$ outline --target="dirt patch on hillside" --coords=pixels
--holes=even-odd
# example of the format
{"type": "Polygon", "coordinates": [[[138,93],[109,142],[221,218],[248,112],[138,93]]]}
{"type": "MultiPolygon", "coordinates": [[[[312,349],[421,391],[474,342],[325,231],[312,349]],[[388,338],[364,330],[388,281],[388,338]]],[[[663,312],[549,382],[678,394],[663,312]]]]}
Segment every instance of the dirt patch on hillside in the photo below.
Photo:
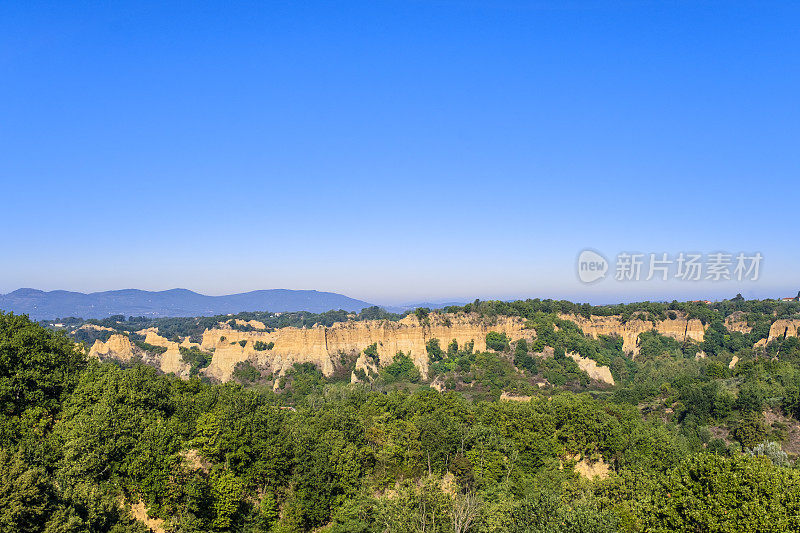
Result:
{"type": "Polygon", "coordinates": [[[578,460],[579,455],[568,454],[562,463],[560,468],[564,468],[566,461],[566,465],[573,463],[573,470],[585,478],[590,479],[604,479],[610,476],[611,470],[610,465],[604,461],[603,457],[587,458],[585,457],[578,460]]]}
{"type": "Polygon", "coordinates": [[[529,402],[532,398],[531,396],[527,396],[521,395],[510,394],[506,392],[502,392],[501,397],[500,395],[500,400],[507,401],[525,402],[529,402]]]}
{"type": "Polygon", "coordinates": [[[774,436],[786,436],[780,443],[783,451],[792,456],[800,456],[800,423],[794,418],[786,415],[779,410],[775,409],[764,411],[764,416],[766,424],[773,432],[774,436]]]}
{"type": "Polygon", "coordinates": [[[576,463],[574,470],[587,479],[592,479],[596,478],[603,479],[609,477],[610,471],[610,467],[606,462],[601,459],[592,462],[588,460],[584,459],[576,463]]]}
{"type": "MultiPolygon", "coordinates": [[[[155,533],[167,533],[163,527],[164,519],[152,518],[148,514],[146,506],[142,500],[140,499],[137,503],[129,504],[130,510],[130,516],[137,521],[144,524],[151,531],[155,533]]],[[[124,498],[120,498],[120,502],[123,506],[129,503],[124,498]]]]}
{"type": "Polygon", "coordinates": [[[193,470],[201,470],[206,473],[210,472],[211,463],[204,457],[200,454],[198,450],[190,449],[181,452],[180,454],[187,466],[193,470]]]}
{"type": "Polygon", "coordinates": [[[733,441],[730,437],[730,430],[724,427],[718,426],[709,426],[708,428],[712,438],[715,439],[720,439],[724,441],[729,446],[733,441]]]}

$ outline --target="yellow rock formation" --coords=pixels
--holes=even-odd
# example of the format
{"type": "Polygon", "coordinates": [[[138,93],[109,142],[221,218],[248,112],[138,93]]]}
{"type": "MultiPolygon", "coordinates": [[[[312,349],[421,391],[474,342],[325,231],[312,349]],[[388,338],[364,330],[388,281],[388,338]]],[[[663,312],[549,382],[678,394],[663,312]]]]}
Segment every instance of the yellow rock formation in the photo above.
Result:
{"type": "Polygon", "coordinates": [[[567,353],[568,356],[575,360],[581,370],[587,373],[591,379],[611,385],[615,385],[614,379],[610,371],[609,367],[599,365],[593,360],[581,357],[578,353],[567,353]]]}
{"type": "Polygon", "coordinates": [[[106,342],[96,340],[89,352],[89,357],[92,357],[101,359],[112,358],[127,362],[133,357],[134,351],[131,342],[127,336],[119,334],[115,334],[110,336],[106,342]]]}
{"type": "Polygon", "coordinates": [[[485,336],[490,331],[505,333],[512,340],[533,336],[533,332],[524,328],[524,320],[514,317],[499,317],[495,320],[484,319],[475,315],[445,315],[433,313],[422,323],[416,316],[410,315],[396,322],[386,320],[366,321],[352,321],[336,323],[329,327],[319,326],[308,328],[281,328],[271,332],[243,332],[230,329],[215,329],[204,331],[201,348],[214,353],[212,361],[205,373],[224,381],[230,378],[236,363],[250,359],[268,365],[276,372],[283,373],[295,363],[311,362],[329,376],[334,372],[334,363],[342,354],[357,355],[373,343],[377,346],[380,366],[390,364],[399,350],[409,355],[426,379],[428,369],[427,342],[436,337],[444,349],[454,338],[461,346],[473,341],[475,350],[486,351],[485,336]],[[274,342],[272,350],[255,351],[255,341],[274,342]],[[243,348],[239,342],[246,341],[243,348]]]}
{"type": "Polygon", "coordinates": [[[724,322],[726,327],[730,331],[735,331],[747,334],[752,331],[752,327],[748,325],[745,317],[745,313],[738,311],[733,313],[726,318],[724,322]]]}
{"type": "Polygon", "coordinates": [[[587,459],[583,459],[577,462],[574,468],[574,470],[582,476],[588,479],[592,479],[596,478],[603,479],[609,477],[611,470],[609,465],[601,458],[595,461],[591,461],[587,459]]]}
{"type": "Polygon", "coordinates": [[[246,321],[239,319],[235,319],[235,323],[240,326],[249,326],[254,328],[263,330],[266,329],[265,324],[259,321],[255,320],[246,321]]]}
{"type": "Polygon", "coordinates": [[[787,337],[798,336],[798,328],[800,328],[800,320],[779,319],[772,324],[767,341],[769,342],[775,339],[781,339],[787,337]]]}
{"type": "Polygon", "coordinates": [[[623,322],[619,316],[593,316],[588,319],[582,316],[570,315],[561,315],[560,318],[572,321],[579,325],[584,332],[596,338],[600,335],[619,335],[623,340],[623,351],[638,354],[638,338],[641,333],[655,330],[663,335],[671,337],[681,342],[686,340],[703,341],[705,328],[699,319],[689,319],[680,315],[674,319],[667,319],[654,324],[649,321],[634,319],[623,322]]]}
{"type": "Polygon", "coordinates": [[[183,361],[180,349],[181,345],[188,347],[194,345],[186,339],[181,343],[171,341],[159,335],[154,330],[148,330],[146,334],[145,342],[152,345],[166,347],[167,349],[160,357],[160,369],[166,373],[173,373],[181,377],[189,377],[190,373],[190,366],[183,361]]]}
{"type": "MultiPolygon", "coordinates": [[[[328,327],[318,325],[310,328],[287,327],[267,332],[262,324],[246,323],[263,331],[237,331],[225,325],[204,331],[200,345],[185,339],[179,344],[160,336],[156,329],[141,330],[148,344],[166,347],[165,353],[147,360],[163,370],[186,378],[189,374],[189,366],[181,360],[180,347],[197,347],[214,355],[204,374],[222,381],[229,381],[237,363],[248,360],[282,375],[296,363],[313,363],[327,376],[333,374],[342,356],[357,357],[355,369],[375,372],[380,367],[391,363],[396,353],[401,351],[410,356],[424,377],[428,377],[428,359],[426,344],[432,339],[438,339],[443,350],[454,339],[461,347],[473,341],[475,351],[486,351],[485,338],[489,330],[504,333],[513,341],[535,337],[535,331],[524,328],[525,321],[518,317],[485,318],[474,314],[448,314],[432,313],[422,322],[414,314],[396,322],[381,320],[340,322],[328,327]],[[365,360],[362,351],[372,344],[376,344],[378,355],[377,365],[365,360]],[[271,350],[255,350],[255,343],[274,343],[271,350]]],[[[575,322],[588,336],[619,335],[623,340],[623,349],[635,355],[638,351],[638,335],[652,329],[682,342],[686,340],[703,341],[705,327],[701,322],[678,313],[676,318],[654,323],[637,319],[622,322],[619,316],[593,316],[588,319],[581,316],[565,315],[560,317],[575,322]]],[[[112,357],[125,361],[140,352],[125,335],[115,334],[106,342],[96,341],[90,352],[90,356],[104,358],[112,357]]],[[[609,369],[574,354],[569,354],[592,378],[610,384],[615,383],[609,369]]],[[[770,338],[798,335],[799,320],[777,320],[770,330],[770,338]]],[[[732,316],[725,323],[733,331],[749,331],[743,316],[732,316]]]]}
{"type": "Polygon", "coordinates": [[[504,391],[500,397],[501,402],[502,401],[526,402],[529,402],[532,398],[532,396],[510,394],[504,391]]]}

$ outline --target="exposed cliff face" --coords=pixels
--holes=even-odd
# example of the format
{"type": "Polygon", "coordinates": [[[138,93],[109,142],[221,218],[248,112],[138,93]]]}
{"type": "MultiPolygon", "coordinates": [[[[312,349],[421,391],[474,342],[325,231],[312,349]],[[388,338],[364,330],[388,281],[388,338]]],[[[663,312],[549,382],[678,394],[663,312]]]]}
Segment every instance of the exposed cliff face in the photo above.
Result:
{"type": "Polygon", "coordinates": [[[154,330],[147,330],[146,335],[145,342],[152,345],[165,347],[168,349],[160,356],[159,365],[160,369],[167,374],[171,372],[181,377],[189,377],[190,373],[190,365],[184,363],[180,351],[180,346],[190,347],[191,346],[199,346],[190,342],[186,339],[181,343],[171,341],[159,335],[154,330]]]}
{"type": "MultiPolygon", "coordinates": [[[[270,332],[244,332],[228,329],[214,329],[205,331],[200,348],[214,353],[212,361],[205,373],[222,380],[228,380],[238,362],[250,359],[269,367],[275,372],[283,373],[295,363],[313,362],[327,377],[333,373],[337,362],[342,355],[356,356],[371,344],[376,344],[379,358],[378,365],[384,366],[392,362],[397,352],[401,351],[410,356],[426,378],[428,369],[427,341],[438,338],[443,348],[454,339],[462,346],[472,341],[476,351],[486,350],[485,337],[490,330],[504,333],[513,340],[531,336],[533,332],[524,329],[524,320],[513,317],[499,317],[495,320],[484,319],[474,315],[449,315],[431,314],[425,322],[411,315],[398,322],[380,320],[337,323],[330,327],[318,326],[310,328],[283,328],[270,332]],[[275,344],[271,350],[255,351],[255,341],[275,344]],[[243,348],[239,342],[246,341],[243,348]]],[[[361,360],[361,369],[366,364],[361,360]]]]}
{"type": "Polygon", "coordinates": [[[249,326],[258,329],[262,330],[267,329],[264,323],[256,320],[245,321],[240,319],[236,319],[235,322],[237,325],[244,326],[249,326]]]}
{"type": "Polygon", "coordinates": [[[581,370],[585,372],[591,379],[611,385],[615,385],[615,381],[608,366],[600,366],[593,360],[581,357],[579,354],[573,353],[567,353],[568,356],[575,360],[581,370]]]}
{"type": "Polygon", "coordinates": [[[771,325],[767,342],[769,342],[775,339],[782,339],[787,337],[798,336],[798,330],[800,327],[800,320],[778,319],[771,325]]]}
{"type": "MultiPolygon", "coordinates": [[[[168,349],[162,354],[150,354],[133,345],[127,336],[119,334],[114,334],[105,343],[97,339],[89,351],[89,357],[95,357],[101,359],[113,358],[127,363],[135,356],[141,357],[144,362],[158,367],[165,373],[174,373],[180,377],[189,377],[190,366],[183,362],[179,349],[179,343],[169,341],[165,338],[160,336],[153,330],[142,331],[146,334],[145,342],[152,345],[165,347],[168,349]]],[[[181,344],[187,346],[193,345],[187,340],[181,344]]]]}
{"type": "Polygon", "coordinates": [[[83,325],[76,329],[80,330],[103,331],[114,331],[113,328],[91,324],[83,324],[83,325]]]}
{"type": "Polygon", "coordinates": [[[119,334],[114,334],[109,337],[108,341],[104,342],[96,340],[89,352],[89,357],[93,357],[103,359],[112,358],[127,362],[134,356],[134,348],[130,340],[127,336],[119,334]]]}
{"type": "Polygon", "coordinates": [[[725,325],[728,330],[732,332],[735,331],[740,332],[746,334],[752,332],[752,327],[748,325],[746,320],[745,313],[738,311],[733,313],[725,319],[725,325]]]}
{"type": "MultiPolygon", "coordinates": [[[[123,335],[113,334],[107,342],[96,341],[90,352],[90,356],[128,361],[135,355],[139,355],[165,372],[188,378],[190,368],[182,359],[179,346],[196,347],[213,354],[210,365],[202,372],[223,382],[229,380],[237,363],[248,360],[277,374],[285,373],[296,363],[313,363],[327,376],[332,375],[343,358],[356,360],[355,368],[375,372],[380,367],[391,363],[398,350],[408,354],[426,379],[428,374],[428,359],[426,344],[433,338],[438,338],[443,349],[454,339],[461,346],[473,341],[475,351],[486,351],[485,337],[490,330],[505,333],[512,341],[533,338],[536,332],[524,328],[524,320],[517,317],[498,317],[490,319],[471,314],[448,315],[433,313],[423,322],[412,314],[397,322],[383,320],[342,322],[329,327],[319,326],[308,328],[282,328],[272,331],[238,331],[224,325],[205,331],[200,344],[193,344],[187,339],[180,343],[167,340],[152,329],[141,331],[147,343],[166,348],[166,352],[157,356],[143,353],[123,335]],[[376,344],[378,355],[377,362],[367,361],[362,351],[372,344],[376,344]],[[261,347],[273,342],[272,349],[256,350],[258,340],[261,347]]],[[[587,335],[619,335],[623,340],[623,350],[638,354],[638,335],[653,330],[682,342],[686,340],[703,341],[705,328],[701,322],[678,314],[676,318],[654,323],[637,319],[624,322],[617,316],[585,318],[581,316],[563,314],[561,318],[575,322],[587,335]]],[[[770,330],[770,340],[777,337],[798,335],[799,321],[777,320],[770,330]]],[[[614,384],[607,367],[592,366],[593,361],[576,359],[583,370],[596,380],[614,384]]],[[[733,331],[750,331],[742,317],[733,316],[725,324],[733,331]]]]}
{"type": "Polygon", "coordinates": [[[678,316],[674,319],[668,319],[658,322],[654,326],[653,322],[633,319],[623,323],[620,316],[593,316],[588,319],[582,316],[570,315],[561,315],[562,319],[573,321],[580,326],[583,332],[596,338],[600,335],[617,335],[623,339],[623,351],[638,354],[638,338],[641,333],[655,330],[663,335],[671,337],[681,342],[688,340],[703,342],[705,327],[699,319],[688,319],[684,316],[678,316]]]}

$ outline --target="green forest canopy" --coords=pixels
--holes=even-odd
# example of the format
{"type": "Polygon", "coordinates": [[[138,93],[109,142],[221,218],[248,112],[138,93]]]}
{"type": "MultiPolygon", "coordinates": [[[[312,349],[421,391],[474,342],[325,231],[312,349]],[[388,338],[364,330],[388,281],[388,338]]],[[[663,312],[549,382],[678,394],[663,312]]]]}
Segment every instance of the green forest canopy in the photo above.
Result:
{"type": "MultiPolygon", "coordinates": [[[[125,504],[143,502],[166,531],[290,531],[435,532],[668,531],[787,531],[800,529],[800,480],[793,461],[800,450],[800,343],[796,337],[775,340],[758,350],[754,344],[765,336],[762,325],[797,313],[793,303],[726,302],[702,312],[711,332],[702,344],[685,344],[651,331],[642,335],[636,360],[623,355],[618,337],[591,339],[553,313],[565,311],[532,301],[524,303],[479,302],[460,309],[485,314],[513,314],[524,317],[536,334],[533,342],[509,343],[494,337],[496,350],[483,354],[445,339],[428,347],[432,374],[444,383],[444,392],[435,391],[412,372],[404,355],[356,385],[337,376],[327,378],[311,365],[299,365],[276,382],[264,383],[258,368],[240,368],[247,384],[218,384],[196,378],[182,380],[144,365],[91,361],[65,336],[16,315],[0,314],[0,531],[145,531],[144,525],[131,519],[125,504]],[[618,385],[605,387],[586,379],[564,354],[574,351],[610,365],[618,385]],[[751,335],[726,330],[723,318],[741,310],[755,327],[751,335]],[[587,480],[572,467],[577,463],[608,465],[609,476],[587,480]],[[511,390],[531,396],[524,402],[497,401],[500,392],[511,390]],[[543,346],[554,348],[552,357],[541,357],[543,346]]],[[[630,313],[699,312],[692,306],[642,305],[630,313]]]]}

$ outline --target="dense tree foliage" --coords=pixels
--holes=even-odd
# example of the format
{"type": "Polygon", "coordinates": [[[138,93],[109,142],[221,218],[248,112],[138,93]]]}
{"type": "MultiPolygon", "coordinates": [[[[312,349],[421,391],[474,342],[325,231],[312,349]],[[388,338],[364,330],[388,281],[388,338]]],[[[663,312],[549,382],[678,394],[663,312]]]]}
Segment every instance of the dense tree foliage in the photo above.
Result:
{"type": "Polygon", "coordinates": [[[487,316],[505,315],[532,318],[536,313],[555,314],[568,314],[586,317],[619,315],[626,321],[635,318],[645,320],[662,320],[675,317],[677,312],[685,313],[689,318],[697,318],[708,324],[715,318],[723,319],[737,312],[744,313],[749,321],[755,323],[763,320],[767,317],[788,318],[800,315],[800,301],[764,300],[746,300],[742,298],[733,299],[710,303],[700,302],[643,302],[624,304],[596,306],[565,301],[532,299],[509,302],[501,301],[476,301],[467,305],[446,307],[446,312],[472,312],[487,316]]]}
{"type": "MultiPolygon", "coordinates": [[[[739,298],[714,304],[652,303],[594,307],[553,301],[477,302],[452,311],[522,316],[531,335],[514,343],[501,333],[487,334],[488,353],[449,339],[427,339],[427,377],[410,355],[399,352],[390,363],[379,364],[377,343],[362,351],[367,370],[354,371],[354,361],[346,361],[360,383],[338,374],[326,376],[313,364],[296,364],[284,375],[272,375],[252,361],[237,364],[232,383],[221,384],[194,377],[185,381],[138,363],[89,362],[69,339],[18,316],[0,314],[0,531],[95,532],[145,532],[145,525],[132,519],[131,506],[144,505],[168,532],[486,532],[539,532],[800,531],[800,478],[793,462],[800,448],[800,342],[794,336],[764,341],[774,320],[797,315],[793,302],[750,302],[739,298]],[[681,342],[653,331],[640,334],[637,357],[625,352],[620,337],[586,337],[568,315],[593,316],[613,313],[632,319],[669,320],[690,316],[703,320],[709,327],[703,343],[681,342]],[[572,357],[586,357],[611,368],[616,386],[592,381],[572,357]],[[746,332],[728,330],[724,319],[739,311],[751,328],[746,332]],[[603,474],[591,480],[579,473],[596,468],[603,474]],[[498,400],[505,393],[518,401],[498,400]]],[[[174,329],[158,330],[161,335],[193,335],[204,319],[175,319],[174,329]]],[[[210,361],[211,353],[185,347],[180,353],[196,372],[210,361]]],[[[139,331],[152,321],[114,317],[103,326],[139,331]]],[[[361,315],[392,319],[373,309],[361,315]]],[[[420,311],[419,320],[432,320],[430,309],[420,311]]],[[[262,320],[256,314],[237,316],[239,320],[262,320]]]]}

